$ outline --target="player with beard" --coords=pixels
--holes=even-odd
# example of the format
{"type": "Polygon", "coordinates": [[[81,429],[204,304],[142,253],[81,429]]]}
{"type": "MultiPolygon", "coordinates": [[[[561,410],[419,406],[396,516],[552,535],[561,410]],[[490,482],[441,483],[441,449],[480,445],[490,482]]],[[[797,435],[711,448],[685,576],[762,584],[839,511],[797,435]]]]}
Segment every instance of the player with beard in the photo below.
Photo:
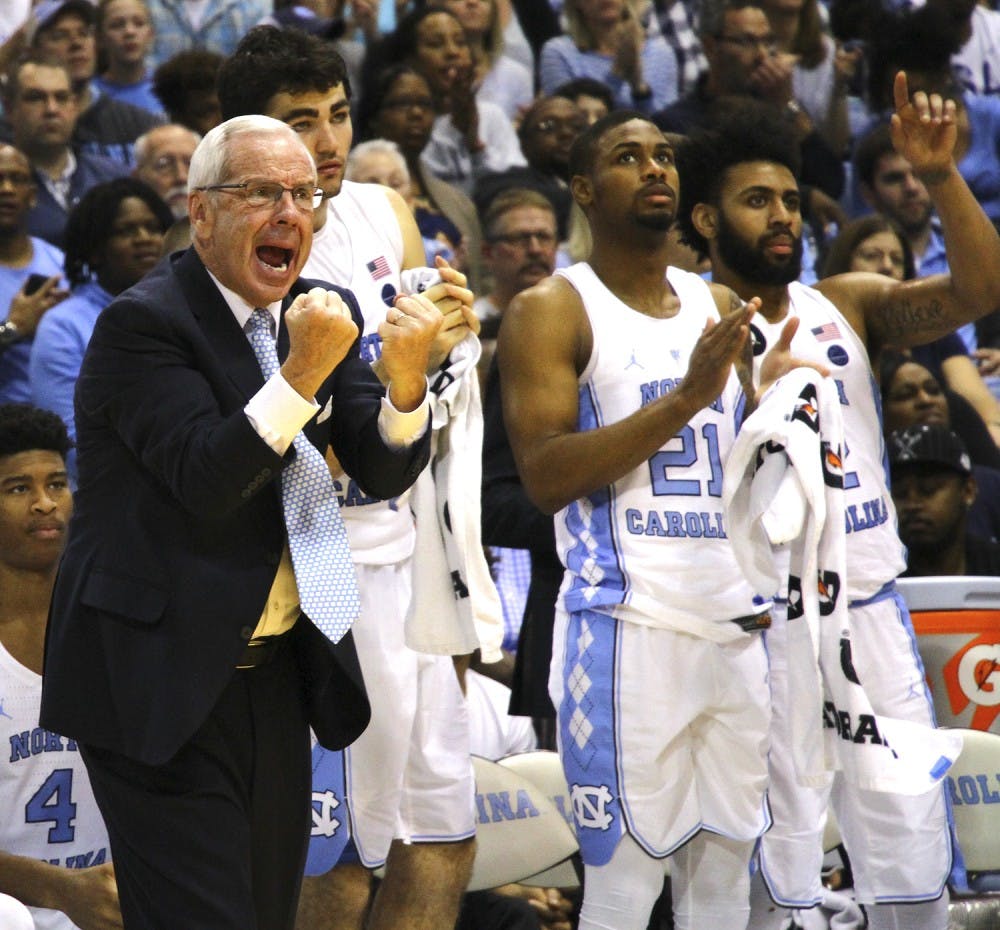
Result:
{"type": "MultiPolygon", "coordinates": [[[[683,181],[680,220],[686,240],[711,255],[714,279],[746,298],[758,294],[762,302],[752,324],[756,363],[790,317],[800,320],[791,348],[797,356],[827,365],[841,395],[847,453],[845,464],[848,593],[854,633],[854,664],[877,713],[933,725],[933,713],[905,606],[895,590],[894,580],[905,565],[886,479],[879,404],[872,366],[883,347],[917,345],[938,338],[961,324],[1000,306],[1000,238],[954,166],[955,110],[953,102],[916,92],[910,99],[905,74],[898,74],[894,86],[893,142],[929,190],[942,224],[952,274],[901,282],[876,274],[849,273],[825,279],[812,288],[797,284],[802,226],[794,145],[781,125],[748,108],[717,130],[693,136],[678,158],[683,181]]],[[[863,791],[836,776],[831,800],[852,863],[858,900],[868,908],[869,927],[943,930],[948,922],[946,884],[953,861],[943,789],[912,796],[863,791]]],[[[820,900],[821,837],[829,791],[801,788],[790,769],[784,708],[775,701],[769,794],[775,825],[761,841],[761,871],[772,897],[785,907],[810,907],[820,900]]],[[[780,608],[768,635],[772,691],[781,694],[784,610],[780,608]]],[[[762,894],[760,912],[755,904],[751,927],[767,926],[762,894]]]]}
{"type": "MultiPolygon", "coordinates": [[[[570,158],[571,190],[591,226],[592,256],[515,296],[505,313],[498,346],[505,422],[525,490],[542,512],[555,514],[557,545],[566,573],[557,607],[549,690],[558,715],[560,749],[586,872],[580,930],[645,930],[670,860],[675,927],[740,930],[748,920],[749,864],[754,844],[769,822],[764,797],[769,718],[766,658],[759,632],[769,623],[767,608],[743,579],[723,525],[720,472],[743,414],[750,372],[734,370],[747,344],[747,324],[759,301],[745,305],[728,289],[667,265],[679,186],[672,146],[654,124],[637,113],[616,111],[593,124],[575,141],[570,158]]],[[[793,323],[763,364],[768,380],[787,368],[793,323]]]]}

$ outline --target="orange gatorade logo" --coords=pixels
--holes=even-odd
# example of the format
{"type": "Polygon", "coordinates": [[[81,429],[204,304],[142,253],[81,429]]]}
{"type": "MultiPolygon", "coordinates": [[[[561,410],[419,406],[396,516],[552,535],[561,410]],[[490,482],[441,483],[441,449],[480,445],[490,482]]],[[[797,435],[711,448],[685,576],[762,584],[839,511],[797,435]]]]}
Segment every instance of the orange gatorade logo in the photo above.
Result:
{"type": "Polygon", "coordinates": [[[955,715],[963,713],[970,704],[976,705],[970,725],[972,729],[988,730],[1000,711],[1000,643],[996,642],[996,634],[982,634],[969,642],[945,664],[942,670],[950,704],[955,715]]]}
{"type": "Polygon", "coordinates": [[[930,686],[935,695],[935,704],[940,722],[946,725],[965,726],[980,730],[989,730],[1000,713],[1000,610],[959,610],[955,611],[917,611],[911,615],[930,686]]]}

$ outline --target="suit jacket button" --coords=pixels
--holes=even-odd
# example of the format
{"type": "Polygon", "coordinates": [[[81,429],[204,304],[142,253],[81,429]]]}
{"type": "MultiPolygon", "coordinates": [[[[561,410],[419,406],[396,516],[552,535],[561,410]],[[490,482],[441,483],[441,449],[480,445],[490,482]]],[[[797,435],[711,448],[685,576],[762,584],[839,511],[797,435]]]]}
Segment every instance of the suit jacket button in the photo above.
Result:
{"type": "Polygon", "coordinates": [[[241,492],[241,498],[248,499],[251,495],[251,489],[245,487],[241,492]]]}
{"type": "Polygon", "coordinates": [[[260,477],[265,479],[270,477],[272,473],[270,468],[266,467],[261,470],[260,477]]]}
{"type": "Polygon", "coordinates": [[[248,640],[252,637],[255,629],[255,627],[249,626],[245,626],[240,629],[240,635],[243,639],[248,640]]]}

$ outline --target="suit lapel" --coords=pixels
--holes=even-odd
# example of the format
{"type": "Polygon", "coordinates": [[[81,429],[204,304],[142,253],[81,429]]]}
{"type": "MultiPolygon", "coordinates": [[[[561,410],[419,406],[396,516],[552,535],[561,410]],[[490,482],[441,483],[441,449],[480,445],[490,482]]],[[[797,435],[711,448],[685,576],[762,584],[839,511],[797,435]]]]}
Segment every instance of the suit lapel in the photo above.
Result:
{"type": "Polygon", "coordinates": [[[248,340],[194,249],[190,248],[176,262],[174,270],[193,315],[216,353],[225,373],[245,400],[249,400],[264,384],[264,379],[256,358],[248,340]]]}

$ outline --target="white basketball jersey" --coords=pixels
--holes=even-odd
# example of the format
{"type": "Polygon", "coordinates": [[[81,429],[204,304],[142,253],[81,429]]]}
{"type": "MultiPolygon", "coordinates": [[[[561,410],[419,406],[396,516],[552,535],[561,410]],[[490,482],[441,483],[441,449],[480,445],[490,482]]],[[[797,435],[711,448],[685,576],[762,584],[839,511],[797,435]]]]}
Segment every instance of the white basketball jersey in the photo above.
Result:
{"type": "MultiPolygon", "coordinates": [[[[358,301],[365,321],[360,350],[362,358],[371,364],[381,356],[381,340],[377,328],[400,288],[403,243],[399,223],[382,187],[374,184],[362,184],[344,180],[340,194],[327,201],[328,218],[322,229],[314,235],[312,250],[302,273],[306,277],[324,280],[351,289],[358,301]]],[[[354,561],[367,564],[391,564],[411,556],[414,547],[415,535],[411,513],[403,498],[381,501],[368,497],[352,479],[341,476],[335,483],[354,561]]]]}
{"type": "MultiPolygon", "coordinates": [[[[699,412],[648,461],[619,480],[565,507],[556,517],[558,549],[567,573],[563,588],[566,610],[599,610],[641,624],[705,633],[706,623],[716,624],[762,610],[740,571],[726,533],[722,502],[723,464],[742,418],[744,397],[734,370],[719,399],[699,412]]],[[[620,421],[676,387],[687,372],[689,356],[708,318],[718,319],[717,308],[706,283],[699,276],[670,268],[667,279],[680,299],[680,311],[670,319],[655,319],[633,310],[612,294],[585,262],[558,271],[580,294],[593,334],[593,351],[580,379],[578,430],[592,430],[620,421]]]]}
{"type": "MultiPolygon", "coordinates": [[[[896,516],[888,484],[888,467],[882,428],[880,393],[872,372],[866,348],[848,322],[832,303],[816,289],[793,282],[789,286],[791,301],[789,313],[802,320],[790,346],[793,356],[822,364],[828,368],[837,386],[843,417],[846,452],[844,461],[847,546],[847,590],[851,601],[869,598],[906,568],[904,550],[896,532],[896,516]]],[[[777,340],[785,321],[771,324],[758,313],[753,319],[756,369],[767,351],[777,340]],[[759,346],[761,335],[766,345],[759,346]]]]}
{"type": "MultiPolygon", "coordinates": [[[[38,724],[42,677],[17,662],[0,644],[0,734],[5,762],[0,769],[0,849],[67,868],[81,868],[110,861],[110,848],[106,830],[93,795],[85,767],[74,741],[41,728],[38,724]]],[[[30,908],[37,930],[72,930],[75,926],[62,912],[39,908],[30,908]]]]}

